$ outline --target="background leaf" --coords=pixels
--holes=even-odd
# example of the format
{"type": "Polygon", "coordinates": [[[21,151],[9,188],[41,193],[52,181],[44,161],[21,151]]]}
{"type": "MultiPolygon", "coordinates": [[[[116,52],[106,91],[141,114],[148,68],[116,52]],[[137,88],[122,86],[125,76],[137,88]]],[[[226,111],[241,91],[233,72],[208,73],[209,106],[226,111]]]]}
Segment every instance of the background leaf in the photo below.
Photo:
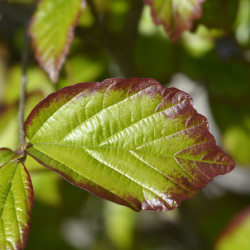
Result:
{"type": "Polygon", "coordinates": [[[23,249],[26,244],[29,228],[30,227],[31,213],[33,201],[33,190],[30,178],[24,164],[15,161],[6,164],[0,167],[0,191],[1,189],[0,198],[0,249],[23,249]]]}
{"type": "Polygon", "coordinates": [[[191,29],[194,19],[201,17],[201,4],[206,0],[189,0],[185,1],[179,0],[144,0],[144,2],[150,6],[152,15],[154,22],[158,25],[162,24],[164,27],[170,38],[170,39],[174,41],[178,39],[181,34],[186,30],[191,29]]]}
{"type": "Polygon", "coordinates": [[[41,65],[48,73],[52,81],[56,82],[58,78],[59,71],[61,67],[64,62],[65,58],[69,51],[70,45],[72,41],[73,37],[74,28],[81,13],[85,5],[85,0],[69,0],[71,1],[56,0],[52,1],[48,0],[40,1],[36,12],[33,17],[30,28],[30,33],[32,40],[33,46],[35,51],[35,55],[37,59],[41,65]]]}
{"type": "Polygon", "coordinates": [[[83,83],[65,88],[49,96],[35,108],[25,122],[26,134],[32,145],[27,149],[28,153],[42,164],[52,169],[74,184],[79,186],[101,197],[129,207],[135,210],[167,210],[175,208],[184,199],[193,197],[197,192],[199,188],[203,187],[217,175],[226,173],[232,170],[234,166],[233,160],[222,152],[221,148],[216,147],[214,138],[208,131],[208,126],[206,118],[198,114],[192,107],[192,100],[189,95],[174,88],[165,88],[153,79],[147,79],[133,78],[125,80],[115,78],[99,83],[83,83]]]}
{"type": "Polygon", "coordinates": [[[220,0],[208,0],[210,1],[205,1],[202,6],[202,15],[199,21],[208,27],[221,29],[225,32],[232,32],[232,31],[235,27],[235,19],[237,14],[238,8],[240,1],[220,0]],[[216,15],[216,19],[215,17],[214,19],[215,13],[221,13],[218,15],[216,15]]]}
{"type": "Polygon", "coordinates": [[[215,249],[218,250],[232,250],[239,249],[246,250],[250,249],[249,232],[250,234],[250,208],[247,208],[236,216],[230,223],[224,231],[218,240],[215,249]]]}

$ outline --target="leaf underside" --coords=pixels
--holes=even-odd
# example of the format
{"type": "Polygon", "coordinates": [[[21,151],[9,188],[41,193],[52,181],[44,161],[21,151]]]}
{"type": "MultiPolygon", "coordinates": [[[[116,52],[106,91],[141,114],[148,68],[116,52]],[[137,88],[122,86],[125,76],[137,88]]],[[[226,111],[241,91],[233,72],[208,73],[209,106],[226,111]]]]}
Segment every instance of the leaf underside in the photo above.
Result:
{"type": "Polygon", "coordinates": [[[27,239],[29,229],[30,225],[30,219],[33,201],[33,190],[29,175],[24,165],[16,161],[12,161],[0,167],[0,234],[0,249],[24,249],[27,239]]]}
{"type": "Polygon", "coordinates": [[[191,29],[193,24],[193,20],[199,18],[202,13],[201,4],[206,0],[144,0],[145,3],[150,6],[153,19],[156,25],[163,25],[170,39],[173,41],[177,40],[184,31],[191,29]]]}
{"type": "Polygon", "coordinates": [[[73,39],[74,33],[74,28],[81,13],[84,8],[85,4],[85,0],[72,0],[68,1],[60,0],[40,0],[38,7],[32,19],[29,31],[32,41],[33,47],[35,51],[35,55],[40,64],[45,70],[49,75],[52,81],[56,82],[58,78],[59,72],[65,60],[65,58],[69,51],[70,45],[73,39]]]}
{"type": "Polygon", "coordinates": [[[31,145],[26,152],[45,166],[55,171],[72,183],[93,193],[103,198],[129,207],[137,211],[142,209],[147,210],[164,211],[172,209],[179,205],[181,201],[192,197],[197,193],[198,189],[204,187],[217,175],[226,173],[232,170],[235,164],[233,160],[228,156],[216,145],[213,137],[208,131],[208,124],[206,118],[196,112],[192,105],[192,100],[189,95],[174,88],[166,88],[153,79],[141,79],[137,78],[125,79],[113,78],[100,83],[82,83],[62,89],[50,95],[35,108],[25,122],[25,132],[30,141],[31,145]]]}

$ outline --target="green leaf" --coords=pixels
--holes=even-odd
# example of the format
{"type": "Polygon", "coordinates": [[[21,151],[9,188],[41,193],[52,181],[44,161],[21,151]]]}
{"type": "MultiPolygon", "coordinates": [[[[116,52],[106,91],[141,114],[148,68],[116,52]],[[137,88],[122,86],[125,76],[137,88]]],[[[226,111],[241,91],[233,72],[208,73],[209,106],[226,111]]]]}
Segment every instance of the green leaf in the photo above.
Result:
{"type": "Polygon", "coordinates": [[[62,202],[61,191],[59,187],[60,182],[61,178],[56,174],[48,169],[45,168],[35,160],[27,154],[25,161],[25,164],[26,168],[30,174],[31,179],[35,195],[35,200],[47,205],[56,207],[57,206],[61,205],[62,202]]]}
{"type": "Polygon", "coordinates": [[[136,218],[137,220],[136,214],[130,209],[126,207],[117,205],[113,203],[105,203],[105,230],[106,234],[110,239],[112,243],[116,246],[116,249],[133,249],[133,243],[135,236],[135,231],[134,233],[136,218]]]}
{"type": "MultiPolygon", "coordinates": [[[[29,67],[29,69],[27,69],[27,86],[26,90],[27,94],[30,94],[35,92],[40,91],[46,96],[51,93],[54,89],[46,74],[45,73],[41,68],[37,67],[29,67]]],[[[4,93],[4,102],[7,103],[13,103],[13,102],[18,100],[20,95],[20,80],[22,76],[22,72],[21,65],[16,65],[11,68],[8,72],[8,79],[6,85],[6,87],[4,93]]]]}
{"type": "Polygon", "coordinates": [[[0,147],[6,147],[11,148],[13,149],[17,147],[18,141],[18,134],[17,136],[18,127],[16,117],[17,119],[17,102],[10,104],[3,104],[0,108],[0,147]]]}
{"type": "Polygon", "coordinates": [[[171,40],[173,41],[177,40],[182,33],[186,30],[191,29],[193,24],[193,20],[199,18],[202,14],[201,5],[205,0],[144,0],[145,3],[151,7],[151,13],[153,18],[156,25],[163,25],[171,40]]]}
{"type": "MultiPolygon", "coordinates": [[[[222,144],[225,150],[241,165],[250,166],[250,111],[250,104],[249,100],[250,96],[250,83],[249,64],[242,60],[235,60],[234,57],[221,59],[218,55],[218,51],[212,51],[205,56],[205,57],[197,59],[192,58],[186,55],[183,56],[181,71],[185,73],[195,81],[202,82],[206,85],[208,92],[212,112],[216,122],[220,129],[222,137],[222,144]]],[[[234,53],[235,48],[231,45],[230,46],[227,53],[234,53]]],[[[222,44],[222,52],[227,46],[227,42],[222,44]]]]}
{"type": "Polygon", "coordinates": [[[175,208],[182,200],[193,197],[197,192],[199,188],[203,187],[217,175],[226,173],[232,170],[235,164],[231,158],[224,154],[222,150],[216,146],[214,138],[208,131],[208,126],[206,118],[200,115],[193,109],[191,96],[174,88],[166,88],[153,79],[134,78],[122,80],[118,78],[113,78],[100,83],[82,83],[62,89],[50,95],[35,108],[25,122],[25,130],[31,144],[27,152],[42,164],[55,171],[72,183],[108,200],[125,205],[135,210],[167,210],[175,208]]]}
{"type": "Polygon", "coordinates": [[[0,167],[0,234],[0,249],[23,249],[26,244],[29,228],[30,227],[31,213],[33,201],[33,190],[29,175],[23,163],[21,163],[14,161],[0,167]]]}
{"type": "Polygon", "coordinates": [[[218,240],[215,249],[218,250],[236,250],[234,249],[249,250],[250,248],[250,243],[249,239],[250,229],[250,208],[247,208],[247,209],[238,214],[230,223],[224,231],[218,240]]]}
{"type": "Polygon", "coordinates": [[[52,206],[57,206],[61,204],[62,200],[61,201],[61,196],[59,188],[59,181],[60,177],[53,172],[46,169],[42,166],[41,166],[45,171],[35,172],[31,173],[31,177],[34,190],[35,194],[35,199],[45,204],[52,206]]]}
{"type": "Polygon", "coordinates": [[[223,32],[231,34],[234,30],[235,28],[235,23],[239,6],[240,1],[222,0],[208,0],[210,1],[205,1],[205,2],[202,6],[202,11],[203,9],[201,20],[200,18],[199,22],[202,23],[208,27],[211,28],[223,29],[223,32]],[[214,13],[220,13],[219,15],[215,15],[214,13]]]}
{"type": "Polygon", "coordinates": [[[10,162],[12,158],[14,154],[14,153],[11,149],[5,148],[0,148],[0,166],[9,162],[9,160],[10,162]]]}
{"type": "MultiPolygon", "coordinates": [[[[3,104],[0,108],[0,147],[6,147],[10,148],[14,150],[18,147],[18,129],[17,116],[18,104],[18,100],[16,100],[16,101],[9,104],[3,104]]],[[[27,93],[26,103],[25,108],[25,118],[35,106],[37,103],[43,99],[44,95],[38,90],[39,91],[27,93]]]]}
{"type": "Polygon", "coordinates": [[[30,28],[30,36],[31,36],[36,58],[39,62],[42,67],[46,70],[50,77],[52,81],[56,82],[58,78],[60,68],[61,68],[69,51],[70,45],[72,41],[74,33],[74,28],[77,23],[79,17],[85,5],[85,0],[71,0],[67,1],[61,0],[44,0],[40,1],[37,9],[33,17],[30,28]]]}

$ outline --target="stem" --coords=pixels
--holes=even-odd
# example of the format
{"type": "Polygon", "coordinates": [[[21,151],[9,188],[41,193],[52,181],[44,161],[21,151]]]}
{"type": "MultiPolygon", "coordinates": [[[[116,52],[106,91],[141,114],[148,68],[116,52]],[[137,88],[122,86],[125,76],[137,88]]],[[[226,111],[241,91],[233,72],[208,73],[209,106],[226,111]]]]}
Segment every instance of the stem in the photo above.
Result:
{"type": "Polygon", "coordinates": [[[19,131],[19,139],[21,150],[22,152],[25,145],[26,145],[25,134],[23,129],[24,123],[24,112],[26,96],[27,73],[28,50],[29,46],[28,28],[26,26],[25,32],[23,45],[22,56],[22,74],[20,84],[20,94],[18,111],[19,131]]]}

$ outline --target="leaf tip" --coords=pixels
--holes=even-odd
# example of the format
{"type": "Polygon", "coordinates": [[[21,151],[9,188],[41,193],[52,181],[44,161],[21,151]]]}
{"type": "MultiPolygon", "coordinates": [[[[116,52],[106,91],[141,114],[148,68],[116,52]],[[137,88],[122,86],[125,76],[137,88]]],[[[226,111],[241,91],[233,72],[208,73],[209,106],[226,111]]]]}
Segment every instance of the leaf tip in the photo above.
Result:
{"type": "MultiPolygon", "coordinates": [[[[54,16],[53,11],[56,11],[59,7],[66,11],[69,6],[67,5],[60,5],[56,2],[52,4],[48,0],[44,1],[40,0],[37,9],[30,22],[28,31],[31,41],[32,46],[35,53],[35,57],[41,67],[48,73],[49,77],[53,83],[56,83],[58,80],[60,70],[62,66],[65,61],[66,57],[69,52],[70,48],[74,35],[74,30],[83,11],[86,7],[86,0],[78,0],[77,4],[77,11],[73,12],[72,13],[72,9],[67,12],[69,14],[64,18],[68,18],[65,22],[61,22],[58,18],[53,19],[54,16]],[[56,39],[54,38],[59,36],[61,40],[56,39]],[[54,29],[50,28],[54,26],[54,29]],[[67,24],[63,26],[64,23],[67,24]]],[[[72,2],[72,8],[76,7],[72,2]]]]}

